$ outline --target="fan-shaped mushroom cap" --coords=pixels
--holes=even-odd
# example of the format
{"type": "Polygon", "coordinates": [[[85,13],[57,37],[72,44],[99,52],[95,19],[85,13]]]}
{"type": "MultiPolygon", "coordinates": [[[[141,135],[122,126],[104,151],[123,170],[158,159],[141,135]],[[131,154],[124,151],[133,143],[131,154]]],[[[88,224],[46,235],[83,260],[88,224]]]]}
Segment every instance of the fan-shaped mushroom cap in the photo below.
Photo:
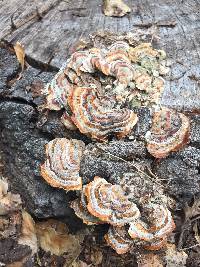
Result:
{"type": "Polygon", "coordinates": [[[82,187],[82,180],[79,174],[80,163],[83,152],[85,146],[83,142],[78,140],[74,139],[69,140],[65,138],[56,138],[48,143],[46,146],[46,158],[45,162],[41,167],[41,175],[51,186],[63,188],[67,190],[80,190],[82,187]]]}
{"type": "Polygon", "coordinates": [[[136,205],[132,202],[130,202],[122,189],[122,187],[118,185],[113,185],[109,183],[104,179],[96,176],[93,181],[86,185],[85,193],[88,202],[87,207],[88,211],[93,215],[101,220],[116,226],[122,226],[136,219],[140,216],[140,212],[136,205]]]}
{"type": "Polygon", "coordinates": [[[169,210],[163,206],[161,205],[156,204],[152,204],[148,207],[149,209],[149,215],[150,227],[146,222],[145,224],[142,220],[138,220],[130,223],[130,226],[128,232],[131,237],[132,238],[138,240],[145,241],[144,244],[147,247],[151,247],[152,251],[154,247],[159,249],[162,243],[164,245],[164,241],[169,234],[174,230],[175,226],[172,216],[169,210]]]}
{"type": "Polygon", "coordinates": [[[110,226],[110,227],[107,234],[104,236],[107,243],[109,245],[119,254],[123,254],[129,251],[133,242],[128,235],[127,232],[124,227],[116,227],[110,226]]]}
{"type": "Polygon", "coordinates": [[[72,118],[73,122],[79,129],[82,133],[86,134],[91,137],[100,140],[105,140],[109,134],[115,133],[118,138],[122,138],[128,134],[137,122],[138,119],[136,114],[132,111],[127,109],[114,109],[112,101],[109,99],[98,95],[98,91],[95,89],[83,87],[76,87],[70,94],[68,98],[68,102],[73,113],[72,118]]]}
{"type": "Polygon", "coordinates": [[[72,85],[69,83],[65,74],[63,71],[63,68],[60,69],[60,70],[51,81],[51,82],[47,84],[45,89],[44,93],[46,96],[46,107],[51,110],[59,110],[62,108],[67,106],[67,97],[69,92],[72,88],[72,85]]]}
{"type": "Polygon", "coordinates": [[[147,144],[147,148],[150,154],[157,158],[163,158],[167,156],[170,152],[175,151],[182,147],[183,145],[187,143],[189,136],[189,130],[190,126],[189,119],[183,114],[167,108],[161,108],[160,110],[155,112],[153,118],[152,126],[150,132],[148,132],[146,136],[147,144]]]}
{"type": "Polygon", "coordinates": [[[85,60],[87,60],[88,56],[88,51],[78,51],[74,53],[73,53],[69,60],[68,61],[67,68],[69,68],[73,69],[76,73],[78,75],[82,74],[81,73],[81,68],[85,60]]]}
{"type": "Polygon", "coordinates": [[[101,224],[105,222],[103,222],[98,218],[89,213],[89,211],[87,209],[87,200],[85,194],[85,186],[84,186],[81,193],[81,198],[79,199],[77,199],[71,202],[71,209],[72,207],[74,211],[77,216],[81,219],[82,219],[85,224],[90,225],[92,225],[101,224]]]}

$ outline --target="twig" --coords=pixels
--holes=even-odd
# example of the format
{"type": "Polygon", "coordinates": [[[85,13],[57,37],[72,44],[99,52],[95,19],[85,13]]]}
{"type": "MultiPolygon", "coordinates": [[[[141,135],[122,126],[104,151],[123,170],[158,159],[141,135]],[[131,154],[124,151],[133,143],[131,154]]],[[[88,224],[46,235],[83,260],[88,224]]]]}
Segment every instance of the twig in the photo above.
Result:
{"type": "Polygon", "coordinates": [[[200,246],[200,243],[198,243],[192,246],[180,249],[182,251],[188,250],[198,246],[200,246]]]}
{"type": "MultiPolygon", "coordinates": [[[[165,187],[163,185],[158,182],[154,180],[152,180],[152,176],[151,178],[147,173],[144,172],[134,164],[125,160],[122,158],[112,154],[112,153],[109,152],[105,150],[101,147],[99,147],[96,143],[95,145],[96,147],[101,150],[108,155],[119,160],[124,162],[130,166],[135,168],[138,172],[138,173],[143,175],[148,178],[149,178],[152,183],[155,183],[161,187],[165,187]]],[[[142,177],[140,178],[145,178],[143,177],[142,177]]]]}
{"type": "Polygon", "coordinates": [[[175,27],[177,23],[175,22],[177,21],[173,20],[171,21],[166,21],[154,22],[144,23],[138,24],[134,24],[134,26],[139,27],[149,28],[155,25],[158,27],[167,27],[171,28],[175,27]]]}

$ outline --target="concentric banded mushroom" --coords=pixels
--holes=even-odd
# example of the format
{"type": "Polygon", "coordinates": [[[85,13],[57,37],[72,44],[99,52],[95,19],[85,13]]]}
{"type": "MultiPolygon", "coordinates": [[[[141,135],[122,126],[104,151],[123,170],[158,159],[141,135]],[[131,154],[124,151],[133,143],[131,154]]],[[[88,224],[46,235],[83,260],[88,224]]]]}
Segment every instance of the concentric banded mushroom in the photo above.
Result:
{"type": "Polygon", "coordinates": [[[82,187],[82,180],[79,174],[80,162],[85,146],[83,142],[78,140],[73,139],[69,140],[64,138],[57,138],[49,142],[46,146],[46,158],[45,162],[41,167],[41,175],[51,186],[56,187],[63,188],[67,190],[80,190],[82,187]]]}
{"type": "Polygon", "coordinates": [[[88,201],[87,207],[88,211],[94,216],[99,218],[101,220],[116,226],[122,226],[130,222],[136,220],[140,216],[140,212],[136,205],[132,202],[130,202],[122,189],[122,187],[118,185],[113,185],[109,183],[104,179],[96,176],[93,181],[88,184],[85,189],[85,194],[87,198],[87,203],[88,201]]]}
{"type": "Polygon", "coordinates": [[[146,136],[147,144],[147,148],[150,154],[157,158],[163,158],[167,156],[170,152],[175,151],[182,147],[182,146],[188,142],[189,134],[189,119],[183,114],[167,108],[161,108],[160,110],[155,112],[153,118],[152,126],[150,130],[146,136]]]}
{"type": "Polygon", "coordinates": [[[115,133],[118,138],[122,138],[128,134],[137,122],[138,119],[136,114],[132,111],[127,109],[122,109],[118,110],[113,108],[113,103],[107,98],[99,96],[96,89],[81,87],[76,87],[69,95],[68,100],[71,110],[73,114],[72,119],[74,123],[79,129],[83,133],[91,137],[102,141],[106,140],[108,135],[115,133]]]}
{"type": "Polygon", "coordinates": [[[129,251],[133,242],[128,235],[126,229],[125,231],[124,227],[115,227],[111,226],[108,231],[108,233],[104,236],[107,243],[110,246],[119,254],[123,254],[129,251]]]}
{"type": "Polygon", "coordinates": [[[63,71],[63,69],[61,69],[55,76],[51,81],[51,82],[47,84],[45,89],[44,93],[46,96],[46,107],[51,110],[59,110],[67,106],[67,97],[69,92],[72,88],[72,84],[69,83],[66,76],[63,71]]]}
{"type": "Polygon", "coordinates": [[[84,186],[81,193],[81,199],[77,199],[71,202],[71,209],[72,207],[74,211],[77,216],[78,217],[83,220],[84,223],[88,225],[93,225],[105,223],[98,218],[89,213],[89,211],[87,209],[87,200],[85,194],[85,186],[84,186]]]}
{"type": "Polygon", "coordinates": [[[149,215],[148,219],[151,223],[149,225],[141,220],[138,220],[130,223],[130,226],[128,232],[132,239],[140,241],[144,241],[144,245],[151,250],[155,249],[155,250],[160,248],[164,245],[166,237],[174,230],[175,226],[173,219],[169,210],[163,206],[161,205],[156,204],[152,204],[148,206],[149,211],[149,215]]]}

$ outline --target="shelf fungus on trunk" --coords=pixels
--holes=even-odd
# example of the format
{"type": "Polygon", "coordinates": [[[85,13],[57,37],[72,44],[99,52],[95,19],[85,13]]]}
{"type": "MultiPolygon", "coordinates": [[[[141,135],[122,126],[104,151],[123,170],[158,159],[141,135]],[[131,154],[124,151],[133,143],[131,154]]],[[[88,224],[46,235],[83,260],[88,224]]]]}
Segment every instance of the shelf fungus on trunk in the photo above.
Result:
{"type": "Polygon", "coordinates": [[[65,138],[56,138],[48,143],[46,146],[46,158],[45,162],[41,167],[41,175],[51,186],[56,187],[62,188],[66,190],[82,190],[82,179],[79,175],[80,163],[81,159],[85,146],[85,145],[82,141],[74,139],[69,140],[65,138]]]}
{"type": "Polygon", "coordinates": [[[125,4],[122,0],[104,0],[104,2],[103,11],[106,16],[121,17],[131,12],[131,10],[129,6],[125,4]]]}
{"type": "Polygon", "coordinates": [[[147,148],[150,154],[151,154],[156,158],[163,158],[167,156],[171,152],[177,151],[179,149],[188,142],[189,136],[190,123],[188,118],[183,114],[173,110],[163,107],[160,110],[156,111],[153,116],[152,126],[149,132],[146,133],[147,148]]]}
{"type": "Polygon", "coordinates": [[[84,223],[88,225],[104,224],[102,223],[105,223],[98,218],[89,213],[88,209],[87,208],[87,200],[85,194],[85,186],[83,186],[81,193],[81,197],[71,202],[71,209],[72,207],[74,211],[77,216],[78,217],[83,220],[84,223]]]}
{"type": "Polygon", "coordinates": [[[117,109],[113,108],[113,102],[107,97],[101,96],[95,88],[80,87],[76,87],[69,95],[68,100],[71,110],[73,114],[71,118],[74,123],[79,129],[83,133],[87,135],[92,138],[102,141],[106,140],[108,135],[115,134],[119,138],[125,137],[132,129],[137,122],[138,118],[136,114],[132,111],[128,109],[117,109]]]}
{"type": "Polygon", "coordinates": [[[104,179],[96,176],[93,181],[86,185],[85,192],[87,199],[88,205],[87,203],[87,208],[90,213],[101,220],[115,226],[122,226],[130,222],[136,220],[140,216],[140,212],[136,205],[133,202],[129,201],[123,190],[121,186],[117,185],[113,185],[109,183],[104,179]]]}
{"type": "Polygon", "coordinates": [[[158,250],[164,246],[166,244],[167,236],[174,230],[175,226],[172,216],[170,212],[167,208],[162,205],[154,204],[148,204],[150,205],[146,207],[148,216],[147,217],[147,221],[148,219],[149,223],[144,222],[141,218],[136,221],[131,222],[130,225],[128,232],[131,237],[136,243],[138,242],[143,245],[144,249],[154,250],[158,250]]]}
{"type": "Polygon", "coordinates": [[[110,246],[119,254],[123,254],[128,252],[130,249],[133,243],[125,228],[123,227],[116,227],[110,226],[110,227],[107,234],[104,236],[107,243],[110,246]]]}

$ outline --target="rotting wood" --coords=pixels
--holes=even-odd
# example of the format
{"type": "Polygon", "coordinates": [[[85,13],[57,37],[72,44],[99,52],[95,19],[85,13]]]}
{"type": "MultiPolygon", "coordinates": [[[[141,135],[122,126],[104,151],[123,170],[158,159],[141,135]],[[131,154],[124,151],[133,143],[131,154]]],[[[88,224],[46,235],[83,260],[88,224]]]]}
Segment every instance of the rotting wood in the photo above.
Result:
{"type": "Polygon", "coordinates": [[[168,106],[191,111],[199,112],[200,108],[200,88],[198,80],[200,76],[200,70],[199,66],[200,58],[200,52],[199,41],[200,43],[199,1],[194,0],[190,1],[172,0],[165,1],[159,0],[125,1],[133,11],[129,14],[121,18],[116,18],[106,17],[102,12],[102,6],[103,2],[100,0],[80,0],[76,1],[68,0],[59,0],[55,1],[49,0],[44,2],[40,0],[32,1],[21,0],[20,3],[16,0],[3,0],[0,9],[0,15],[1,19],[0,24],[1,29],[0,37],[14,44],[17,40],[24,45],[28,56],[43,63],[49,63],[53,66],[60,67],[72,52],[77,41],[100,29],[107,30],[120,33],[138,29],[139,28],[147,28],[156,24],[159,38],[156,42],[156,46],[163,49],[167,52],[171,66],[171,73],[167,79],[166,85],[166,89],[163,96],[162,103],[168,106]],[[189,77],[197,77],[193,80],[189,77]]]}

